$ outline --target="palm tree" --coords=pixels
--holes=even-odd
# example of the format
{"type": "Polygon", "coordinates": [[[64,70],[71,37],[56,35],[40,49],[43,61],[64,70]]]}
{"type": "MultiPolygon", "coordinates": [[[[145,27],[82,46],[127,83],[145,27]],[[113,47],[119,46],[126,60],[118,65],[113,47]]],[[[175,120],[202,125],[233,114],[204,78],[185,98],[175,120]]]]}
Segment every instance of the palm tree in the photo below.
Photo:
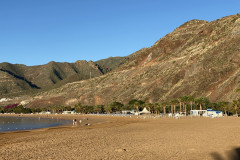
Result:
{"type": "Polygon", "coordinates": [[[142,105],[145,103],[143,101],[134,99],[135,100],[131,100],[128,104],[134,108],[135,108],[137,112],[138,112],[141,107],[142,109],[142,105]]]}
{"type": "Polygon", "coordinates": [[[94,108],[94,112],[98,114],[100,113],[104,113],[104,106],[102,105],[95,105],[94,108]]]}
{"type": "Polygon", "coordinates": [[[154,103],[153,105],[156,115],[160,113],[160,105],[158,103],[154,103]]]}
{"type": "MultiPolygon", "coordinates": [[[[210,102],[208,98],[204,97],[200,97],[196,99],[195,102],[196,104],[200,106],[200,110],[203,110],[203,105],[206,109],[208,104],[209,105],[210,102]]],[[[200,111],[200,115],[204,114],[202,113],[204,112],[200,111]]]]}
{"type": "Polygon", "coordinates": [[[60,111],[65,107],[62,105],[58,105],[56,109],[58,114],[59,112],[60,114],[60,111]]]}
{"type": "Polygon", "coordinates": [[[172,106],[174,106],[172,102],[173,101],[170,101],[170,105],[171,109],[170,108],[172,115],[174,111],[174,107],[172,106]]]}
{"type": "Polygon", "coordinates": [[[181,98],[183,103],[183,107],[185,110],[186,115],[187,113],[187,104],[188,106],[190,102],[191,107],[191,111],[192,109],[194,100],[193,96],[184,96],[182,97],[181,98]]]}
{"type": "Polygon", "coordinates": [[[224,111],[224,114],[227,115],[227,110],[229,107],[229,102],[222,101],[224,102],[219,102],[219,105],[222,111],[224,111]]]}
{"type": "Polygon", "coordinates": [[[187,113],[187,103],[189,102],[188,97],[189,96],[184,96],[182,97],[181,97],[183,104],[183,106],[184,110],[186,116],[187,113]]]}
{"type": "Polygon", "coordinates": [[[236,113],[237,116],[238,114],[237,109],[238,111],[240,104],[240,99],[236,100],[233,100],[233,104],[232,104],[236,113]]]}
{"type": "Polygon", "coordinates": [[[171,106],[170,104],[171,108],[171,113],[173,114],[174,109],[173,111],[174,108],[172,103],[170,101],[171,106]]]}
{"type": "Polygon", "coordinates": [[[186,104],[188,101],[188,97],[187,96],[183,96],[178,98],[180,103],[180,113],[181,111],[181,103],[183,106],[183,108],[186,115],[187,110],[186,112],[186,104]]]}
{"type": "Polygon", "coordinates": [[[57,107],[59,106],[55,105],[51,107],[51,111],[54,115],[57,111],[57,107]]]}
{"type": "Polygon", "coordinates": [[[195,103],[200,106],[199,110],[202,110],[202,99],[201,98],[197,98],[196,100],[195,98],[195,103]]]}
{"type": "Polygon", "coordinates": [[[108,104],[104,106],[104,110],[108,113],[106,114],[110,114],[112,112],[112,108],[110,104],[108,104]]]}
{"type": "Polygon", "coordinates": [[[200,110],[204,109],[201,107],[203,106],[207,107],[207,106],[210,102],[208,98],[204,97],[200,97],[196,99],[195,102],[196,103],[200,106],[200,110]]]}
{"type": "Polygon", "coordinates": [[[118,102],[114,102],[109,105],[111,105],[113,110],[114,110],[114,112],[118,111],[122,111],[123,105],[122,103],[118,102]]]}
{"type": "MultiPolygon", "coordinates": [[[[61,105],[60,108],[61,114],[64,110],[65,106],[61,105]]],[[[75,109],[74,107],[75,111],[77,110],[75,109]]]]}
{"type": "Polygon", "coordinates": [[[182,111],[182,107],[181,109],[182,102],[180,96],[178,99],[180,110],[180,114],[182,111]]]}
{"type": "Polygon", "coordinates": [[[188,96],[188,102],[190,102],[191,107],[191,111],[193,109],[192,106],[193,106],[194,98],[193,96],[188,96]]]}
{"type": "Polygon", "coordinates": [[[179,101],[177,99],[173,99],[171,102],[171,103],[173,106],[174,113],[176,113],[176,105],[177,105],[179,101]]]}
{"type": "Polygon", "coordinates": [[[163,114],[166,115],[166,107],[168,103],[166,102],[162,102],[163,108],[163,114]]]}

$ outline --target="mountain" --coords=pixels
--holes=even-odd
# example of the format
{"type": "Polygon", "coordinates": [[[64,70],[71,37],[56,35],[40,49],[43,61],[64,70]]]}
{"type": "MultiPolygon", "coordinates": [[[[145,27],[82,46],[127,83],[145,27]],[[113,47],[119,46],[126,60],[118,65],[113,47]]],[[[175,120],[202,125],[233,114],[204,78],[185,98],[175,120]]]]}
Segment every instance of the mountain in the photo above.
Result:
{"type": "Polygon", "coordinates": [[[126,60],[126,58],[118,57],[111,57],[108,59],[102,60],[95,62],[89,61],[89,62],[82,60],[77,61],[74,63],[67,63],[49,62],[48,64],[35,66],[27,66],[18,64],[2,63],[0,65],[0,96],[12,95],[13,96],[21,94],[34,93],[44,90],[47,90],[58,87],[67,83],[83,80],[96,77],[104,74],[114,69],[126,60]]]}
{"type": "MultiPolygon", "coordinates": [[[[30,100],[29,107],[59,104],[69,105],[78,102],[88,105],[101,104],[106,104],[115,101],[126,103],[132,99],[138,99],[153,103],[168,100],[186,95],[191,95],[195,97],[205,96],[210,98],[213,101],[221,101],[225,100],[230,101],[239,97],[240,93],[236,92],[240,87],[239,83],[240,79],[240,14],[229,16],[210,22],[199,20],[192,20],[185,23],[159,40],[149,48],[144,48],[127,57],[114,68],[110,73],[108,67],[104,66],[107,62],[100,61],[98,67],[102,66],[101,73],[107,73],[92,78],[65,84],[59,87],[47,91],[41,92],[35,97],[30,100]]],[[[32,84],[38,85],[34,80],[32,84]]],[[[113,64],[116,62],[108,62],[113,64]]]]}

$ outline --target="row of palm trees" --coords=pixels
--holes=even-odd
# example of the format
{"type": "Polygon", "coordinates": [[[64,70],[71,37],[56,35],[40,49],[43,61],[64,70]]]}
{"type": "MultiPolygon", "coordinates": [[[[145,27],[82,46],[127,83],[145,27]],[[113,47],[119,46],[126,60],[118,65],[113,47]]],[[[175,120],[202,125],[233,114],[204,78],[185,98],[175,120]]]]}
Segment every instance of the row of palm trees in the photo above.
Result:
{"type": "Polygon", "coordinates": [[[200,97],[195,99],[193,96],[183,96],[176,99],[173,99],[169,101],[165,101],[154,105],[150,104],[147,104],[147,106],[152,113],[156,112],[157,114],[159,109],[155,106],[161,106],[163,114],[169,113],[181,113],[183,112],[187,114],[191,110],[196,109],[201,110],[209,108],[216,110],[220,110],[224,112],[226,114],[233,113],[234,110],[236,114],[237,114],[240,107],[240,99],[236,100],[235,99],[232,103],[224,101],[220,102],[210,102],[210,100],[208,98],[204,97],[200,97]]]}
{"type": "Polygon", "coordinates": [[[157,114],[164,113],[162,114],[173,113],[183,113],[187,114],[191,111],[189,110],[197,109],[201,110],[209,108],[216,110],[220,110],[224,112],[222,113],[229,114],[238,114],[240,107],[240,99],[229,102],[221,101],[223,102],[210,102],[209,98],[203,97],[195,98],[192,96],[184,96],[168,101],[163,101],[159,103],[149,103],[139,100],[134,99],[134,100],[129,101],[129,103],[125,104],[125,105],[119,102],[114,102],[104,105],[87,106],[83,105],[80,103],[78,103],[73,106],[66,106],[60,105],[50,106],[43,108],[32,108],[31,111],[33,112],[50,111],[53,113],[61,113],[64,111],[69,111],[74,110],[79,113],[118,113],[124,110],[131,110],[140,111],[145,107],[152,113],[157,114]]]}
{"type": "MultiPolygon", "coordinates": [[[[129,108],[133,108],[137,110],[141,110],[144,106],[145,107],[152,113],[157,113],[155,114],[164,113],[162,114],[171,113],[184,113],[186,114],[190,112],[190,110],[196,109],[201,110],[209,108],[216,110],[220,110],[224,112],[222,113],[229,114],[237,114],[240,108],[240,99],[236,100],[232,102],[220,101],[222,102],[210,102],[209,98],[203,97],[195,98],[192,96],[183,96],[181,97],[168,101],[164,101],[159,103],[141,103],[140,104],[138,100],[131,100],[134,102],[132,106],[132,107],[129,108]]],[[[128,105],[130,105],[131,106],[130,102],[128,105]]]]}
{"type": "Polygon", "coordinates": [[[240,108],[240,99],[229,102],[221,101],[223,102],[210,102],[209,98],[203,97],[195,98],[192,96],[183,96],[178,98],[170,100],[171,101],[165,101],[158,103],[149,103],[139,100],[134,99],[134,100],[129,101],[129,103],[124,105],[122,103],[118,102],[114,102],[106,105],[88,106],[84,106],[79,103],[74,106],[75,110],[82,113],[114,113],[119,112],[123,110],[131,110],[140,111],[145,107],[152,113],[157,114],[164,113],[162,114],[173,113],[183,113],[188,114],[191,110],[196,109],[201,110],[209,108],[216,110],[220,110],[224,112],[222,113],[229,114],[237,114],[240,108]]]}

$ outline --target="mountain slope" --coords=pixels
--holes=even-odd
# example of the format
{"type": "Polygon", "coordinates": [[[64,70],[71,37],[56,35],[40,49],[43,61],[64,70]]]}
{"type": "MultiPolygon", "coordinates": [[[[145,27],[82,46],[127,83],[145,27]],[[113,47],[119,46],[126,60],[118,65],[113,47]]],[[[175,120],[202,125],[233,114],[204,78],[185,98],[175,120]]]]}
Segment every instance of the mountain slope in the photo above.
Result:
{"type": "Polygon", "coordinates": [[[34,92],[34,93],[38,92],[42,90],[47,90],[58,87],[67,83],[83,80],[96,77],[104,74],[116,68],[121,64],[125,62],[127,58],[121,57],[110,57],[109,59],[102,60],[95,62],[89,61],[89,62],[82,60],[77,61],[74,63],[69,63],[49,62],[48,64],[35,66],[28,66],[16,64],[4,63],[0,63],[0,96],[8,96],[10,95],[15,96],[19,94],[26,94],[34,92]]]}
{"type": "Polygon", "coordinates": [[[167,35],[155,43],[152,47],[143,49],[135,53],[123,64],[114,71],[92,79],[67,84],[59,88],[40,94],[44,97],[62,98],[65,103],[72,99],[87,104],[105,104],[114,101],[119,101],[125,103],[132,99],[139,99],[151,102],[157,102],[174,98],[185,95],[192,95],[196,97],[201,96],[208,96],[212,101],[225,100],[231,100],[237,98],[240,94],[234,91],[239,88],[240,74],[240,14],[236,15],[225,17],[215,21],[209,22],[197,20],[193,20],[186,23],[176,29],[171,33],[167,35]]]}

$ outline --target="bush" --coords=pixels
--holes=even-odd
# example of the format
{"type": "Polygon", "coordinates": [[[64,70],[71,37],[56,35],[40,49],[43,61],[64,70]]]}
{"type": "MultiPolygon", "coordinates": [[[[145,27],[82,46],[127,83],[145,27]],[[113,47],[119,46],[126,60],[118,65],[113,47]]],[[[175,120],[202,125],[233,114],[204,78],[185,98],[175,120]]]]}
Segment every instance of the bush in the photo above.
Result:
{"type": "MultiPolygon", "coordinates": [[[[7,110],[4,110],[8,113],[18,113],[16,114],[24,113],[24,114],[28,113],[32,113],[32,110],[30,108],[26,108],[21,105],[17,106],[14,105],[14,107],[8,107],[4,108],[7,110]]],[[[12,104],[11,106],[13,106],[12,104]]]]}

